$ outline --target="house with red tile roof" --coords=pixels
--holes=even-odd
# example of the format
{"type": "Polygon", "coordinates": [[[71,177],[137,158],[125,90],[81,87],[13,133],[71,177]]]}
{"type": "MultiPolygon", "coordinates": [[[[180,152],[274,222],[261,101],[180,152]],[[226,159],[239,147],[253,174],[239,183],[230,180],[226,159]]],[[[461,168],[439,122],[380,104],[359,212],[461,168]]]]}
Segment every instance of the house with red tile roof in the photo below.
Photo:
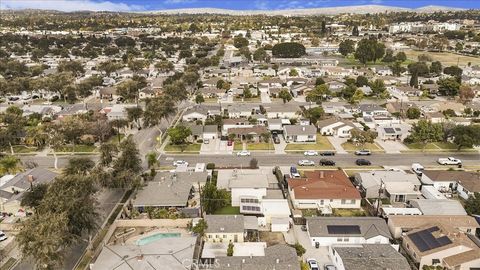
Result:
{"type": "Polygon", "coordinates": [[[298,209],[310,209],[314,208],[322,211],[322,213],[329,213],[334,208],[356,208],[356,209],[360,208],[361,200],[361,196],[358,190],[353,185],[343,170],[318,170],[305,172],[303,178],[291,178],[287,180],[289,193],[294,207],[298,209]]]}

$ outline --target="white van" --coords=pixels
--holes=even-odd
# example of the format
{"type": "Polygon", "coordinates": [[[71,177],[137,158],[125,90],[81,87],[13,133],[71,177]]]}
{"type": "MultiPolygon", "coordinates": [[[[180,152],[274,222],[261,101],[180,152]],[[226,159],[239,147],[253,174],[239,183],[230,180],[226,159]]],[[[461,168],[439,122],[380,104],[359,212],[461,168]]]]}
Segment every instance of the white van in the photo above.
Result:
{"type": "Polygon", "coordinates": [[[425,169],[424,166],[423,166],[419,163],[413,163],[411,167],[411,169],[415,174],[416,172],[417,176],[421,176],[424,169],[425,169]]]}

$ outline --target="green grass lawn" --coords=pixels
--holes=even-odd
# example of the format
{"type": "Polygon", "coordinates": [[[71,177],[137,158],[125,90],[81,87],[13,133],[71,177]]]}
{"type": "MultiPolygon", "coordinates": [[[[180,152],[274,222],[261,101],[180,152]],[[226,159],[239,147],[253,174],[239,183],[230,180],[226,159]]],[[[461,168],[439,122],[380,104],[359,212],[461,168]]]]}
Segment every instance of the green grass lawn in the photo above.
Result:
{"type": "MultiPolygon", "coordinates": [[[[94,152],[96,149],[97,148],[93,145],[75,145],[74,153],[75,152],[94,152]]],[[[62,146],[56,149],[57,152],[72,152],[72,150],[73,146],[69,145],[70,146],[62,146]]]]}
{"type": "Polygon", "coordinates": [[[326,137],[319,134],[317,134],[317,139],[316,143],[290,143],[286,146],[285,150],[288,151],[296,151],[317,150],[334,150],[334,148],[326,137]]]}
{"type": "MultiPolygon", "coordinates": [[[[185,146],[184,145],[183,152],[199,152],[201,147],[201,144],[193,143],[195,144],[189,144],[185,146]]],[[[169,144],[165,146],[164,150],[167,152],[182,152],[182,147],[178,145],[169,144]]]]}
{"type": "Polygon", "coordinates": [[[218,98],[206,98],[204,102],[207,103],[217,103],[218,102],[218,98]]]}
{"type": "Polygon", "coordinates": [[[363,216],[367,216],[367,213],[362,209],[333,209],[333,216],[344,217],[354,217],[363,216]]]}
{"type": "MultiPolygon", "coordinates": [[[[260,96],[257,97],[248,98],[244,98],[243,101],[245,102],[260,102],[261,100],[260,96]]],[[[240,97],[234,97],[233,101],[241,102],[242,100],[242,98],[240,97]]]]}
{"type": "MultiPolygon", "coordinates": [[[[13,151],[16,153],[27,153],[36,152],[38,149],[35,147],[30,147],[23,145],[14,145],[13,147],[13,151]]],[[[9,149],[6,150],[9,151],[9,149]]]]}
{"type": "MultiPolygon", "coordinates": [[[[260,143],[247,143],[246,148],[246,150],[252,151],[265,150],[274,150],[274,147],[272,143],[258,142],[260,143]]],[[[243,144],[240,142],[235,142],[234,146],[234,150],[236,151],[240,151],[243,150],[243,144]]]]}
{"type": "MultiPolygon", "coordinates": [[[[449,142],[437,142],[433,143],[429,143],[425,144],[421,143],[416,143],[406,144],[407,147],[411,150],[416,150],[437,151],[455,151],[459,148],[453,143],[449,142]]],[[[464,150],[470,150],[468,149],[461,149],[464,150]]]]}
{"type": "Polygon", "coordinates": [[[213,214],[218,215],[231,215],[240,214],[239,207],[227,206],[224,207],[219,209],[213,214]]]}
{"type": "MultiPolygon", "coordinates": [[[[108,142],[112,144],[118,144],[119,142],[118,138],[119,136],[117,135],[115,135],[111,137],[108,142]]],[[[125,136],[124,134],[120,134],[120,141],[122,141],[125,136]]]]}
{"type": "Polygon", "coordinates": [[[360,150],[364,149],[374,151],[382,151],[382,148],[377,145],[378,144],[372,143],[366,143],[364,146],[360,145],[356,145],[350,142],[346,142],[342,144],[342,147],[347,151],[353,151],[360,150]]]}

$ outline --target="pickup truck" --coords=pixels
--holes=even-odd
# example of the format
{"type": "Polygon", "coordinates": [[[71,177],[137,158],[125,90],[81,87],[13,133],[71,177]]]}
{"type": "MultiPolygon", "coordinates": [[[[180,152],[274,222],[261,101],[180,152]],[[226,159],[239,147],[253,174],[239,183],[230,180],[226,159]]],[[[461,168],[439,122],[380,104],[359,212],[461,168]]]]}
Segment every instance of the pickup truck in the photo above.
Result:
{"type": "Polygon", "coordinates": [[[441,165],[458,165],[462,164],[462,161],[453,157],[450,157],[446,158],[440,158],[436,161],[441,165]]]}

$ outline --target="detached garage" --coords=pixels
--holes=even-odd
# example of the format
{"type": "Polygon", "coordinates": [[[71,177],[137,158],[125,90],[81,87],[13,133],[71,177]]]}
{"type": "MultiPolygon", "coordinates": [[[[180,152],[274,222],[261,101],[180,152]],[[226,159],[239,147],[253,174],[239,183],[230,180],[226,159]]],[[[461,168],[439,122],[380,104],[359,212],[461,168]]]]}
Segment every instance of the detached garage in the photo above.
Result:
{"type": "Polygon", "coordinates": [[[274,232],[288,232],[290,228],[290,218],[288,217],[272,217],[271,220],[271,231],[274,232]]]}

